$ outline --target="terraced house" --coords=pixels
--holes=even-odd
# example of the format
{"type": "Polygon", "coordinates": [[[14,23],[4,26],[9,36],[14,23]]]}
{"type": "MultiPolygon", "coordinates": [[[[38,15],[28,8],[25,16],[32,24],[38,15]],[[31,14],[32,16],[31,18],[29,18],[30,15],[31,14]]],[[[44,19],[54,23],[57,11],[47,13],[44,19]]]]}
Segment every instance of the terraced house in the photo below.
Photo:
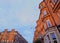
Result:
{"type": "Polygon", "coordinates": [[[17,30],[16,32],[13,28],[11,31],[7,31],[7,29],[6,29],[2,32],[0,32],[0,43],[29,43],[22,37],[23,36],[19,34],[17,30]]]}
{"type": "Polygon", "coordinates": [[[36,29],[34,34],[34,38],[33,42],[34,42],[38,39],[39,39],[44,43],[60,43],[60,0],[44,0],[39,4],[40,14],[39,19],[38,19],[36,23],[37,23],[36,29]],[[40,39],[43,38],[43,40],[40,39]]]}

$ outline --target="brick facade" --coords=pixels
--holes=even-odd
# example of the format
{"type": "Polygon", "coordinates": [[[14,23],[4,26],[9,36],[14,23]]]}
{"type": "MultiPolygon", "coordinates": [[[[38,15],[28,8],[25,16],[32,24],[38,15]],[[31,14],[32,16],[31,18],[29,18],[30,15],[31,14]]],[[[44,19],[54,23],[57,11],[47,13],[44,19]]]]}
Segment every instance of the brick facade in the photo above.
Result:
{"type": "Polygon", "coordinates": [[[56,43],[54,42],[59,43],[60,41],[60,0],[44,0],[39,4],[40,14],[39,19],[38,19],[36,23],[37,23],[36,29],[34,33],[34,41],[38,39],[39,37],[38,38],[39,33],[41,38],[42,36],[44,39],[44,43],[56,43]],[[54,38],[55,38],[55,39],[54,40],[54,38]]]}
{"type": "Polygon", "coordinates": [[[2,32],[0,32],[0,43],[29,43],[22,37],[23,36],[19,34],[17,30],[16,32],[13,28],[11,31],[7,31],[7,29],[6,29],[2,32]]]}

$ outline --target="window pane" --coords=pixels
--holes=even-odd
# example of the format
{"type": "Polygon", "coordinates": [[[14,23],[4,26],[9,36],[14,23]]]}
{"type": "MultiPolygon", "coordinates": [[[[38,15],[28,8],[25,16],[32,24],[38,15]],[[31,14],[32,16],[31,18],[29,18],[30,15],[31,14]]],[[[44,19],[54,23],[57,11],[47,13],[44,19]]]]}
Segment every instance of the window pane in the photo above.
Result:
{"type": "Polygon", "coordinates": [[[51,36],[53,40],[57,38],[56,37],[54,33],[51,33],[51,36]]]}
{"type": "Polygon", "coordinates": [[[47,20],[47,24],[49,28],[51,25],[49,20],[47,20]]]}
{"type": "Polygon", "coordinates": [[[59,0],[53,0],[54,4],[55,3],[59,0]]]}
{"type": "Polygon", "coordinates": [[[46,15],[47,14],[45,9],[44,11],[44,15],[46,15]]]}
{"type": "Polygon", "coordinates": [[[57,40],[54,40],[54,43],[57,43],[57,40]]]}
{"type": "Polygon", "coordinates": [[[44,28],[47,29],[47,25],[48,24],[44,23],[44,28]]]}
{"type": "Polygon", "coordinates": [[[48,34],[47,36],[50,41],[50,38],[48,34]]]}
{"type": "Polygon", "coordinates": [[[57,26],[59,32],[60,34],[60,25],[57,26]]]}

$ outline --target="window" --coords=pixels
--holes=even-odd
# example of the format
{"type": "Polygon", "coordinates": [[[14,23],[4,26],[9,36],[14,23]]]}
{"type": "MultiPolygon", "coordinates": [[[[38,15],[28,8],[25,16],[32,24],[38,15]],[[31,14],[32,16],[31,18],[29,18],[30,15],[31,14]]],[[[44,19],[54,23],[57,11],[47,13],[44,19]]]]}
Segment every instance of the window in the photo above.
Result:
{"type": "Polygon", "coordinates": [[[41,6],[41,8],[44,8],[44,6],[41,6]]]}
{"type": "Polygon", "coordinates": [[[54,43],[57,43],[56,37],[54,33],[51,33],[51,37],[52,37],[54,43]]]}
{"type": "Polygon", "coordinates": [[[52,0],[54,4],[59,0],[52,0]]]}
{"type": "Polygon", "coordinates": [[[7,43],[6,39],[5,41],[4,39],[4,43],[7,43]]]}
{"type": "Polygon", "coordinates": [[[54,4],[55,3],[51,2],[53,0],[50,0],[50,4],[51,8],[55,7],[54,6],[54,4]]]}
{"type": "Polygon", "coordinates": [[[47,13],[45,9],[44,11],[44,15],[48,14],[47,13]]]}
{"type": "Polygon", "coordinates": [[[38,34],[38,38],[41,38],[41,35],[39,31],[38,34]]]}
{"type": "Polygon", "coordinates": [[[49,35],[47,35],[47,37],[49,41],[49,43],[51,43],[49,35]]]}
{"type": "Polygon", "coordinates": [[[8,39],[7,42],[8,43],[8,39]]]}
{"type": "Polygon", "coordinates": [[[60,34],[60,25],[57,26],[59,32],[60,34]]]}
{"type": "Polygon", "coordinates": [[[12,40],[12,43],[15,41],[13,40],[12,40]]]}
{"type": "Polygon", "coordinates": [[[45,31],[47,29],[47,25],[45,21],[44,26],[45,31]]]}
{"type": "Polygon", "coordinates": [[[49,20],[45,21],[47,22],[47,26],[50,27],[51,25],[49,20]]]}
{"type": "Polygon", "coordinates": [[[50,38],[48,34],[47,36],[50,41],[50,38]]]}
{"type": "Polygon", "coordinates": [[[56,37],[54,33],[51,33],[51,36],[53,40],[57,38],[56,37]]]}

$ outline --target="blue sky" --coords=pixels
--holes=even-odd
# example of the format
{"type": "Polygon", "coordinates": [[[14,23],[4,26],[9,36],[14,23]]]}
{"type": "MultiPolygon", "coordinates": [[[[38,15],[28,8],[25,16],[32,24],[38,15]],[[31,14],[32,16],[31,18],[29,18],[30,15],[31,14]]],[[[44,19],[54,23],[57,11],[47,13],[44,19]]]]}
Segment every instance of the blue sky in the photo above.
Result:
{"type": "Polygon", "coordinates": [[[38,19],[39,15],[40,12],[38,8],[39,4],[42,0],[0,0],[0,32],[7,28],[9,30],[11,30],[13,28],[19,32],[28,42],[28,43],[32,43],[34,32],[36,24],[36,20],[38,19]]]}

